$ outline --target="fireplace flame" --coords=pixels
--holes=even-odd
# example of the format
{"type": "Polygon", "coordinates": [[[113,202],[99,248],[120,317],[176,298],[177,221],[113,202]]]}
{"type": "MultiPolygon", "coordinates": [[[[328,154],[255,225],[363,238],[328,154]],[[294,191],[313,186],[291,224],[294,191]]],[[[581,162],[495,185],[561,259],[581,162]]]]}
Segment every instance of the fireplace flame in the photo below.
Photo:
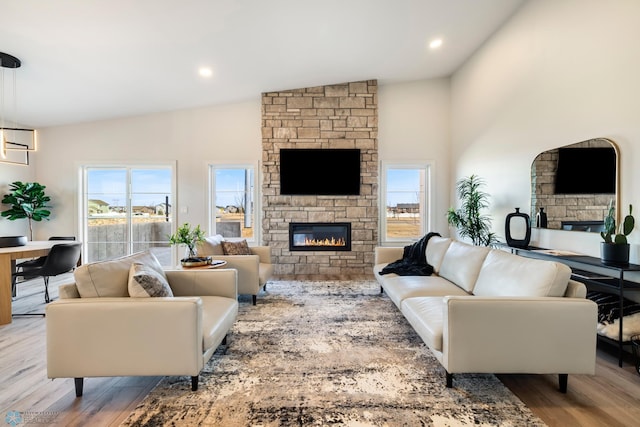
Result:
{"type": "Polygon", "coordinates": [[[305,246],[346,246],[346,242],[344,238],[340,238],[336,239],[335,237],[324,239],[313,239],[305,238],[305,246]]]}

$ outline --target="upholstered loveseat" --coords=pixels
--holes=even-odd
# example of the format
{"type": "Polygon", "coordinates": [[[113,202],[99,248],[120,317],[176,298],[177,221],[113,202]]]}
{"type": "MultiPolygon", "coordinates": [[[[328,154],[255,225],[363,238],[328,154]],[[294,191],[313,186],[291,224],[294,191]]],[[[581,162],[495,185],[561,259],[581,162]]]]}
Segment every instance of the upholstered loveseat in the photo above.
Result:
{"type": "Polygon", "coordinates": [[[402,276],[395,273],[380,275],[384,266],[403,257],[403,248],[376,247],[374,273],[382,289],[395,304],[445,369],[447,387],[452,387],[453,373],[504,373],[559,374],[559,390],[566,393],[568,374],[595,374],[597,305],[585,298],[586,290],[583,284],[570,280],[570,269],[565,265],[551,261],[524,258],[499,249],[474,246],[447,238],[431,237],[426,247],[426,260],[434,269],[434,274],[429,276],[402,276]]]}
{"type": "Polygon", "coordinates": [[[232,269],[200,270],[176,270],[164,271],[151,252],[144,252],[114,260],[84,265],[75,270],[75,282],[59,286],[60,299],[46,305],[47,371],[49,378],[75,378],[76,396],[83,395],[83,377],[140,376],[191,376],[192,390],[197,390],[199,373],[225,338],[236,319],[238,311],[237,290],[237,272],[232,269]],[[148,277],[159,277],[165,277],[172,296],[158,297],[143,297],[138,293],[142,288],[132,288],[141,284],[146,287],[149,282],[148,277]],[[139,283],[132,279],[133,263],[137,268],[139,283]],[[139,297],[129,297],[134,290],[139,297]]]}
{"type": "Polygon", "coordinates": [[[217,260],[223,260],[227,262],[226,268],[232,268],[238,270],[238,294],[243,295],[252,295],[252,304],[256,306],[257,296],[261,288],[266,288],[267,281],[271,278],[274,268],[271,259],[271,248],[268,246],[255,246],[249,247],[243,239],[226,239],[219,235],[208,237],[198,245],[198,256],[211,256],[217,260]],[[223,246],[223,241],[226,246],[233,245],[240,249],[236,251],[242,254],[227,254],[223,246]]]}

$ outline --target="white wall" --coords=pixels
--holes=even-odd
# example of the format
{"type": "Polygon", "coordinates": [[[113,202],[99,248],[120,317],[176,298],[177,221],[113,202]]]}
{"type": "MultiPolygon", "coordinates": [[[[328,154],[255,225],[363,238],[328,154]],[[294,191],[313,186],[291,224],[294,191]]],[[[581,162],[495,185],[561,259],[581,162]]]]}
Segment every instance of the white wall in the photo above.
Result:
{"type": "MultiPolygon", "coordinates": [[[[517,206],[527,213],[530,203],[530,165],[537,154],[548,149],[597,137],[611,138],[619,146],[621,155],[621,203],[625,214],[630,203],[640,212],[640,195],[638,191],[640,155],[640,51],[636,46],[640,36],[640,2],[636,0],[538,0],[527,2],[504,27],[495,34],[452,78],[452,171],[451,182],[475,172],[487,181],[487,190],[492,196],[492,214],[495,232],[504,237],[504,217],[517,206]]],[[[546,247],[571,250],[599,257],[599,235],[592,233],[568,232],[553,230],[534,230],[531,243],[546,247]]],[[[632,262],[639,263],[640,226],[630,237],[632,262]]]]}
{"type": "MultiPolygon", "coordinates": [[[[29,158],[29,165],[20,165],[4,163],[0,162],[0,200],[10,192],[9,186],[14,181],[31,182],[35,181],[37,158],[34,153],[30,153],[29,158]]],[[[24,219],[10,221],[3,217],[0,217],[0,236],[29,236],[28,220],[24,219]]],[[[21,125],[13,125],[15,123],[5,122],[5,127],[25,127],[21,125]]],[[[38,228],[42,222],[34,222],[34,237],[38,228]]],[[[9,205],[0,204],[0,211],[4,211],[8,209],[9,205]]]]}
{"type": "MultiPolygon", "coordinates": [[[[79,165],[86,162],[134,162],[175,161],[177,165],[178,213],[176,223],[207,224],[207,163],[228,162],[257,164],[261,159],[261,137],[260,100],[258,95],[255,100],[242,103],[43,129],[39,131],[40,149],[35,155],[38,161],[36,171],[30,177],[47,186],[47,192],[52,198],[52,216],[49,222],[36,224],[34,238],[46,239],[51,235],[78,235],[77,201],[79,165]],[[180,213],[186,206],[188,214],[180,213]]],[[[434,185],[437,196],[434,200],[435,223],[433,228],[446,235],[447,226],[444,214],[449,205],[448,193],[449,161],[449,79],[432,80],[379,86],[379,159],[387,161],[431,161],[435,164],[434,185]]],[[[7,173],[2,182],[13,180],[15,175],[7,173]]]]}
{"type": "Polygon", "coordinates": [[[434,197],[432,201],[432,230],[440,232],[444,236],[448,236],[448,227],[446,219],[446,212],[449,207],[450,147],[450,82],[448,78],[441,78],[407,83],[379,86],[379,160],[387,162],[409,163],[422,162],[432,162],[434,166],[432,181],[434,197]]]}
{"type": "Polygon", "coordinates": [[[208,175],[207,164],[224,161],[245,164],[257,164],[261,157],[260,101],[258,96],[254,101],[228,105],[180,111],[45,129],[40,132],[40,149],[36,177],[39,182],[46,185],[52,200],[53,210],[51,222],[38,228],[37,238],[45,239],[52,234],[78,234],[78,224],[76,199],[78,188],[78,166],[86,162],[177,162],[177,202],[178,210],[176,224],[188,222],[205,226],[207,222],[207,195],[206,191],[208,175]],[[187,208],[188,214],[181,213],[183,208],[187,208]]]}

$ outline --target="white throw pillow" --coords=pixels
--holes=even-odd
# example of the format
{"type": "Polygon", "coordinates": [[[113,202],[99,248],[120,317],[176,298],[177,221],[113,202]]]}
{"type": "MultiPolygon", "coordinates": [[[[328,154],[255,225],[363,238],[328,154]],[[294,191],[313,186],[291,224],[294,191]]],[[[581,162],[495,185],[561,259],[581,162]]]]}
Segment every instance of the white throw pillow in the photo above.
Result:
{"type": "Polygon", "coordinates": [[[224,241],[224,237],[220,234],[212,236],[206,237],[204,241],[198,242],[197,246],[198,256],[209,256],[222,255],[224,254],[222,246],[222,242],[224,241]]]}
{"type": "Polygon", "coordinates": [[[133,263],[129,269],[128,292],[131,297],[173,297],[172,291],[166,279],[151,267],[141,263],[133,263]]]}

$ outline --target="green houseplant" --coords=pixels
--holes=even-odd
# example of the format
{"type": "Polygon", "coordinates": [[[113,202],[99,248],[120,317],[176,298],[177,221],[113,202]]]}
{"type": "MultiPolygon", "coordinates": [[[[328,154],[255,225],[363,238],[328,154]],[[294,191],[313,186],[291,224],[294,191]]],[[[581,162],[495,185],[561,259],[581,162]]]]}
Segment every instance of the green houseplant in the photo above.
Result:
{"type": "Polygon", "coordinates": [[[51,213],[47,204],[51,198],[44,193],[45,186],[35,182],[32,183],[16,181],[9,185],[11,193],[4,196],[1,203],[12,205],[9,209],[2,212],[0,215],[10,220],[14,220],[28,218],[30,240],[33,240],[33,221],[37,221],[48,220],[51,213]]]}
{"type": "Polygon", "coordinates": [[[487,215],[482,215],[481,210],[486,209],[489,205],[489,195],[481,190],[484,185],[484,181],[476,175],[472,175],[461,179],[457,183],[457,192],[458,196],[462,202],[462,206],[457,210],[450,208],[447,213],[447,219],[449,224],[457,228],[460,236],[470,238],[474,245],[481,245],[488,246],[498,241],[495,233],[491,232],[491,220],[487,215]]]}
{"type": "Polygon", "coordinates": [[[604,263],[627,264],[629,260],[629,254],[630,246],[626,237],[633,231],[635,224],[635,220],[632,214],[632,204],[629,205],[629,214],[625,216],[619,227],[616,226],[615,216],[615,208],[612,200],[609,205],[608,212],[604,219],[604,229],[600,234],[604,241],[601,244],[601,259],[604,263]]]}
{"type": "Polygon", "coordinates": [[[173,245],[178,244],[182,244],[187,247],[186,256],[182,261],[186,261],[192,259],[197,259],[197,252],[196,247],[197,243],[204,240],[205,236],[204,231],[202,231],[199,225],[196,226],[192,229],[189,223],[185,223],[177,229],[176,233],[169,237],[169,243],[173,245]]]}

